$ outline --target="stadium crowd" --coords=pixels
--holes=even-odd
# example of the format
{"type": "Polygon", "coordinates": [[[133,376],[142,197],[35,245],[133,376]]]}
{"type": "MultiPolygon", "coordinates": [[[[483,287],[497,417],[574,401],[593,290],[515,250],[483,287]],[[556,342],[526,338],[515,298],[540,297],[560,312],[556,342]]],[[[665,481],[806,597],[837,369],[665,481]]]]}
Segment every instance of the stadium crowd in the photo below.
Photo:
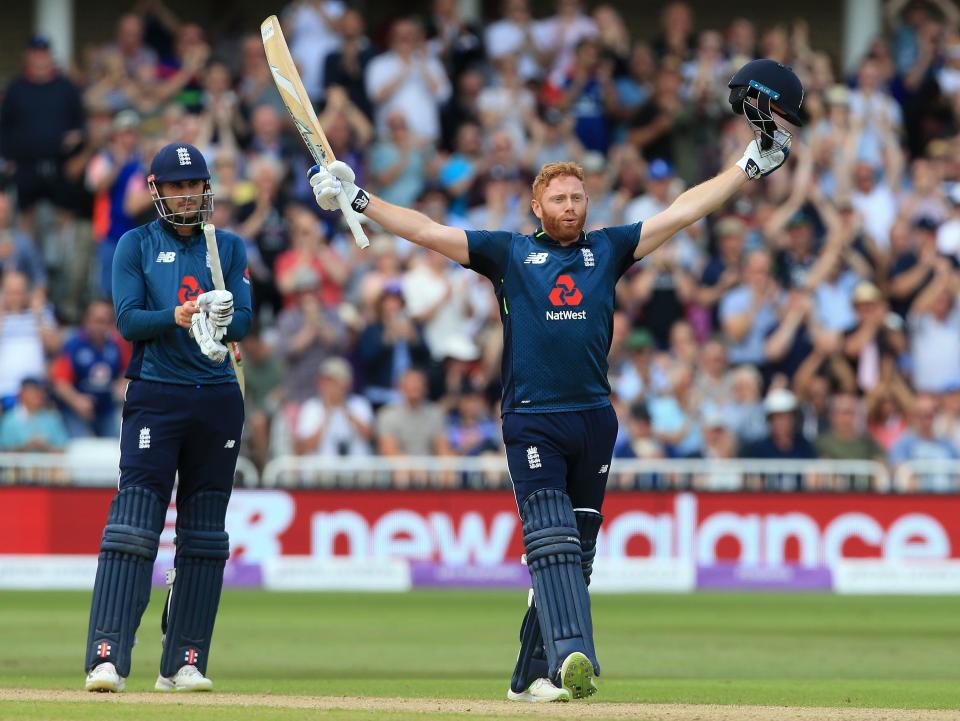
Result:
{"type": "MultiPolygon", "coordinates": [[[[636,222],[655,214],[682,191],[735,160],[751,133],[729,108],[726,81],[748,59],[766,56],[793,66],[805,84],[807,123],[796,134],[788,167],[747,189],[731,204],[632,267],[619,286],[609,377],[622,427],[616,457],[877,459],[895,466],[905,460],[960,457],[960,13],[951,1],[887,0],[884,31],[849,76],[820,48],[805,20],[764,28],[738,17],[722,28],[702,28],[684,1],[665,5],[655,39],[638,42],[613,6],[558,0],[553,16],[534,18],[526,0],[504,0],[501,16],[480,24],[460,19],[455,0],[435,0],[427,17],[401,18],[371,33],[362,14],[339,0],[297,0],[282,15],[288,41],[335,153],[359,171],[359,182],[391,202],[415,208],[451,226],[534,231],[529,184],[542,163],[570,158],[580,163],[590,198],[588,228],[636,222]]],[[[23,72],[6,84],[0,114],[3,191],[0,196],[0,451],[57,451],[74,436],[116,436],[129,345],[116,334],[110,301],[110,262],[120,235],[155,215],[144,177],[151,156],[165,142],[190,141],[205,153],[214,178],[215,224],[245,238],[255,302],[256,329],[243,344],[247,389],[247,454],[259,464],[276,455],[474,455],[500,452],[498,396],[501,343],[497,301],[486,279],[369,227],[371,247],[359,252],[335,215],[317,209],[304,173],[311,163],[275,92],[259,36],[207,38],[202,27],[175,16],[160,0],[143,0],[119,20],[111,43],[85,48],[78,66],[58,70],[47,38],[36,36],[25,50],[23,72]]]]}

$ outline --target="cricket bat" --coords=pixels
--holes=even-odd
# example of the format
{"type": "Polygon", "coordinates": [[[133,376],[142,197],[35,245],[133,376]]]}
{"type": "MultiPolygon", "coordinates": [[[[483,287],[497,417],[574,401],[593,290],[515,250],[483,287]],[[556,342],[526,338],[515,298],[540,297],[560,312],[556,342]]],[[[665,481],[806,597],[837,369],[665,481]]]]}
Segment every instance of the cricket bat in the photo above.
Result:
{"type": "MultiPolygon", "coordinates": [[[[226,290],[224,277],[215,234],[215,226],[209,223],[203,223],[202,228],[206,244],[214,286],[216,290],[226,290]]],[[[235,341],[229,343],[229,355],[242,395],[245,396],[245,381],[239,344],[235,341]]]]}
{"type": "MultiPolygon", "coordinates": [[[[336,159],[309,99],[287,45],[279,21],[274,14],[261,23],[261,34],[268,65],[281,98],[314,161],[324,167],[336,159]]],[[[351,207],[345,193],[341,192],[338,198],[339,206],[359,248],[364,249],[370,242],[360,224],[357,212],[351,207]]]]}

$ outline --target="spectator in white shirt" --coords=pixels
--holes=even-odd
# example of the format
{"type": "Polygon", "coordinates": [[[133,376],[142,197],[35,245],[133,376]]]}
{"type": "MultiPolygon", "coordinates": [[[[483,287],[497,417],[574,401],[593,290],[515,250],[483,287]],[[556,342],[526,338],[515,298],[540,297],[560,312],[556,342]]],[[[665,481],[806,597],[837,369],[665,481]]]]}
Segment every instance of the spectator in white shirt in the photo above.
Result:
{"type": "Polygon", "coordinates": [[[9,271],[4,274],[0,291],[0,403],[7,409],[12,408],[20,391],[22,380],[31,377],[46,378],[45,357],[58,350],[60,341],[56,323],[50,308],[42,305],[42,298],[36,295],[31,305],[29,280],[21,272],[9,271]]]}
{"type": "Polygon", "coordinates": [[[440,61],[428,55],[422,27],[413,20],[401,19],[394,24],[390,34],[390,49],[372,60],[366,69],[366,89],[375,109],[375,122],[379,134],[384,134],[387,127],[387,118],[395,111],[403,112],[411,133],[434,142],[440,135],[439,106],[451,96],[451,84],[440,61]]]}
{"type": "Polygon", "coordinates": [[[369,456],[372,452],[371,446],[373,415],[372,408],[367,400],[361,396],[350,393],[353,382],[353,375],[349,365],[343,358],[331,357],[324,361],[320,367],[317,387],[318,395],[306,401],[298,414],[294,447],[297,455],[340,456],[369,456]]]}
{"type": "Polygon", "coordinates": [[[547,26],[533,20],[529,8],[528,0],[505,0],[502,7],[503,18],[488,25],[485,32],[485,43],[488,56],[493,62],[510,55],[517,57],[518,72],[524,80],[538,80],[543,73],[541,60],[547,49],[548,39],[547,26]]]}
{"type": "Polygon", "coordinates": [[[949,259],[939,257],[936,262],[933,280],[917,296],[911,306],[907,319],[910,333],[912,364],[912,380],[915,389],[922,392],[939,393],[960,375],[960,307],[956,301],[957,285],[957,276],[949,259]]]}
{"type": "Polygon", "coordinates": [[[294,2],[283,14],[283,23],[284,33],[290,45],[291,54],[297,65],[305,88],[310,98],[316,102],[322,98],[324,93],[324,68],[327,55],[339,49],[342,42],[339,25],[346,8],[345,4],[339,0],[311,0],[294,2]]]}

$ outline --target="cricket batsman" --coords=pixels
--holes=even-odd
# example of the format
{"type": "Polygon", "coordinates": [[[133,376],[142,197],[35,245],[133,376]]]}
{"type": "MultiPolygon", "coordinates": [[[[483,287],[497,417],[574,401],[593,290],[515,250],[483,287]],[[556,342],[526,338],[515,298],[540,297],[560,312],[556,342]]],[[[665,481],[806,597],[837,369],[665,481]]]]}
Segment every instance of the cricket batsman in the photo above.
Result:
{"type": "Polygon", "coordinates": [[[600,512],[617,429],[607,378],[615,284],[634,262],[652,253],[676,233],[722,206],[746,183],[774,172],[788,157],[791,135],[776,124],[773,112],[799,125],[803,86],[790,69],[767,59],[748,63],[730,82],[733,110],[746,115],[757,135],[736,164],[709,180],[684,192],[666,209],[642,222],[583,233],[589,204],[580,166],[566,161],[544,165],[533,183],[532,210],[541,225],[533,234],[463,230],[442,225],[413,210],[392,205],[354,185],[354,171],[342,161],[312,168],[310,181],[321,209],[337,210],[337,196],[343,191],[352,206],[393,234],[441,254],[491,279],[498,297],[504,335],[502,417],[507,460],[512,477],[533,588],[520,634],[521,647],[507,698],[518,701],[564,701],[594,694],[600,667],[594,645],[588,585],[602,517],[600,512]]]}
{"type": "Polygon", "coordinates": [[[175,569],[164,615],[162,657],[156,690],[208,691],[213,685],[205,675],[229,545],[224,521],[239,451],[244,414],[243,399],[224,342],[242,339],[251,325],[252,311],[243,240],[230,232],[215,231],[227,290],[214,290],[209,257],[201,225],[212,215],[213,199],[206,162],[195,146],[177,142],[162,148],[153,159],[147,180],[159,218],[122,235],[112,265],[113,296],[119,332],[134,344],[122,417],[120,474],[117,494],[111,504],[101,544],[90,615],[85,664],[87,691],[122,691],[129,672],[136,631],[149,600],[153,566],[176,475],[178,474],[175,569]]]}

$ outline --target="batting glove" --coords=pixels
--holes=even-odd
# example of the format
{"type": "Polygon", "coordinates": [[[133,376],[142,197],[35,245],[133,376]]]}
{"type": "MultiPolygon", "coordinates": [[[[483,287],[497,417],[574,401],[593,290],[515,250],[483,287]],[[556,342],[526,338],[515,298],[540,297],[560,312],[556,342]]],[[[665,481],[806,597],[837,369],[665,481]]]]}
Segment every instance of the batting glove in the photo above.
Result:
{"type": "Polygon", "coordinates": [[[233,319],[234,307],[233,296],[231,292],[226,290],[214,290],[200,294],[197,299],[198,307],[205,312],[213,325],[222,328],[229,326],[233,319]]]}
{"type": "Polygon", "coordinates": [[[363,213],[369,202],[369,195],[361,188],[354,184],[355,174],[352,168],[342,161],[335,161],[324,167],[316,164],[308,170],[309,182],[313,189],[317,204],[324,210],[336,210],[340,209],[338,198],[341,192],[345,194],[349,205],[358,213],[363,213]]]}
{"type": "Polygon", "coordinates": [[[191,321],[191,334],[203,354],[216,364],[222,363],[227,355],[227,348],[217,339],[213,329],[213,325],[208,318],[206,312],[200,311],[193,315],[191,321]]]}
{"type": "Polygon", "coordinates": [[[789,156],[791,140],[788,138],[782,150],[775,150],[763,151],[758,140],[754,140],[749,143],[741,159],[737,162],[737,166],[741,168],[750,179],[754,179],[768,175],[783,165],[789,156]]]}

